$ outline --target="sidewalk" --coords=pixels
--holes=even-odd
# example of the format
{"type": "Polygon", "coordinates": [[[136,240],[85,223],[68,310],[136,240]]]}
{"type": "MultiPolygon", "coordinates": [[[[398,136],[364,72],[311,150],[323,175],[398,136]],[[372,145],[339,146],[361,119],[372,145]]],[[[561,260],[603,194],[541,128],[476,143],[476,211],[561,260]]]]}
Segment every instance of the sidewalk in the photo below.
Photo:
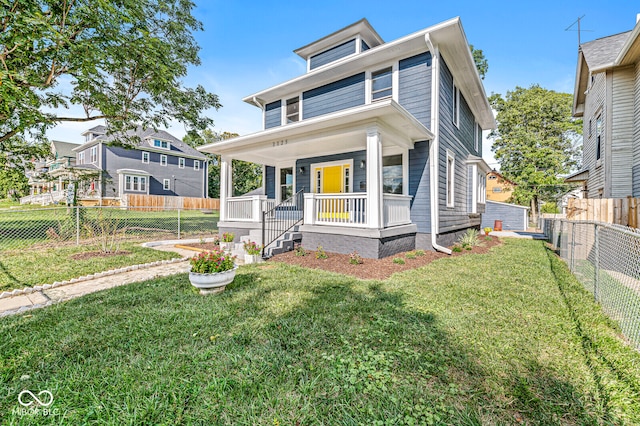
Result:
{"type": "Polygon", "coordinates": [[[189,258],[198,252],[175,247],[176,244],[187,244],[199,242],[201,240],[166,240],[146,243],[142,246],[153,248],[158,250],[174,252],[179,254],[181,258],[127,267],[95,274],[66,281],[27,288],[26,292],[22,290],[13,291],[11,296],[0,298],[0,317],[54,304],[99,291],[123,285],[186,272],[190,270],[189,258]]]}

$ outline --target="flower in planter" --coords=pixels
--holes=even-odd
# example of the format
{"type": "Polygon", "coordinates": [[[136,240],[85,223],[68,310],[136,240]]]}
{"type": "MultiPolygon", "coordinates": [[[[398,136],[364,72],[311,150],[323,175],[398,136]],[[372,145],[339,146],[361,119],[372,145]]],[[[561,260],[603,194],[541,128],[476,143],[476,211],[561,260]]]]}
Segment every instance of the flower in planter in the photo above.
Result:
{"type": "Polygon", "coordinates": [[[261,253],[263,246],[251,241],[244,243],[244,249],[248,255],[258,255],[261,253]]]}
{"type": "Polygon", "coordinates": [[[232,233],[226,233],[226,232],[222,234],[222,242],[230,243],[234,241],[235,235],[232,233]]]}
{"type": "Polygon", "coordinates": [[[192,257],[190,261],[191,267],[191,272],[196,273],[205,274],[216,273],[231,270],[235,267],[235,256],[231,256],[227,253],[219,249],[215,249],[213,250],[199,253],[197,256],[192,257]]]}

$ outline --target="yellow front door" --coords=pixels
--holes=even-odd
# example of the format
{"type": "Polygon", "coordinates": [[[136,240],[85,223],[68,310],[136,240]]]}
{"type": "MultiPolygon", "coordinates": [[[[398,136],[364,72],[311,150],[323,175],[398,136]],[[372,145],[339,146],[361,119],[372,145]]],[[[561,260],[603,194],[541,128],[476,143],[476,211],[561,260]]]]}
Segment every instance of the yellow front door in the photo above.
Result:
{"type": "MultiPolygon", "coordinates": [[[[346,176],[349,176],[349,164],[320,167],[315,169],[315,173],[320,179],[321,184],[318,189],[320,193],[340,193],[347,192],[349,188],[345,188],[346,176]]],[[[345,204],[347,200],[341,199],[323,199],[320,217],[323,219],[349,219],[349,214],[345,204]]]]}
{"type": "Polygon", "coordinates": [[[342,179],[343,170],[343,166],[331,166],[323,168],[323,176],[322,193],[339,193],[343,192],[342,179]]]}

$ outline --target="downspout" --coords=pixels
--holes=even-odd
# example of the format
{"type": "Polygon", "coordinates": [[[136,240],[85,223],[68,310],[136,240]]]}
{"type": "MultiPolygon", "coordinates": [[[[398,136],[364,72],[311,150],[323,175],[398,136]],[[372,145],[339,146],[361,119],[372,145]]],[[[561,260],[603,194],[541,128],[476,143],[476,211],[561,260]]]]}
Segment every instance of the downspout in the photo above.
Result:
{"type": "Polygon", "coordinates": [[[440,86],[439,51],[432,42],[428,34],[425,34],[425,41],[430,51],[432,56],[431,119],[430,118],[431,130],[434,136],[430,146],[429,154],[430,190],[431,230],[431,243],[433,248],[438,251],[448,254],[453,252],[449,249],[437,244],[436,237],[438,232],[439,216],[438,172],[439,166],[439,110],[440,86]]]}

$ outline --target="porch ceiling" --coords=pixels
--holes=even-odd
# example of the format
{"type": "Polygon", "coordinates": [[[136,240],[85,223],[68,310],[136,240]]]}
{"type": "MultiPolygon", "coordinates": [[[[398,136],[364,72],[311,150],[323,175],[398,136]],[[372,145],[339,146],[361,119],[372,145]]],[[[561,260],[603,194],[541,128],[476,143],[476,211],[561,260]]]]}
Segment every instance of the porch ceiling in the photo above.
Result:
{"type": "Polygon", "coordinates": [[[383,149],[394,147],[412,147],[414,142],[433,139],[433,134],[407,111],[392,99],[387,100],[309,119],[220,142],[206,145],[198,148],[200,151],[228,156],[232,158],[262,164],[273,165],[302,158],[366,149],[366,130],[376,125],[382,135],[383,149]]]}

